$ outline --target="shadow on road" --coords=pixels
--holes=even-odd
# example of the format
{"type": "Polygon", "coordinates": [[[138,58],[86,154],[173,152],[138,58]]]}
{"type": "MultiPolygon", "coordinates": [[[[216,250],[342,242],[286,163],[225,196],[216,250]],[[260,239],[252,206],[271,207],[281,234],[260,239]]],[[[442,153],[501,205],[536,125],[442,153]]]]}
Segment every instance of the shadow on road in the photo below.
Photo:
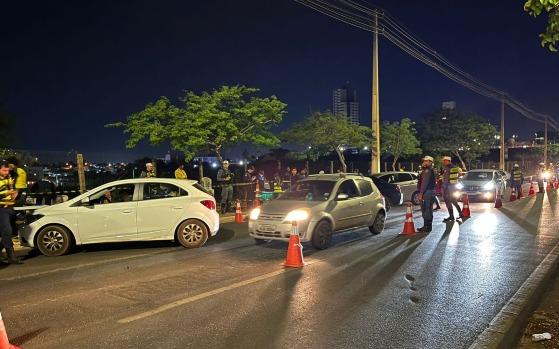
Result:
{"type": "Polygon", "coordinates": [[[538,233],[538,229],[539,225],[542,207],[544,199],[544,194],[537,194],[536,198],[533,200],[520,199],[525,201],[522,201],[511,208],[507,207],[503,207],[500,211],[511,220],[528,232],[532,232],[534,235],[538,233]],[[518,212],[524,212],[528,210],[526,214],[519,216],[518,212]],[[531,218],[533,221],[531,222],[531,218]]]}
{"type": "Polygon", "coordinates": [[[27,342],[38,336],[40,334],[48,330],[50,328],[48,327],[43,327],[31,332],[25,334],[18,337],[14,338],[11,339],[11,343],[15,345],[21,346],[25,344],[27,342]]]}

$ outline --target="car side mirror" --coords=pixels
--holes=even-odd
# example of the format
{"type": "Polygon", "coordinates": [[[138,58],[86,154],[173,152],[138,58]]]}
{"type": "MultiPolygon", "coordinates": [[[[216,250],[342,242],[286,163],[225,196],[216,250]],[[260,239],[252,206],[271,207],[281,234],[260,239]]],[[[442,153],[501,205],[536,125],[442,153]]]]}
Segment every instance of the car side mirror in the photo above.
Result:
{"type": "Polygon", "coordinates": [[[341,193],[337,195],[336,199],[337,201],[341,201],[348,200],[349,199],[349,195],[344,193],[341,193]]]}

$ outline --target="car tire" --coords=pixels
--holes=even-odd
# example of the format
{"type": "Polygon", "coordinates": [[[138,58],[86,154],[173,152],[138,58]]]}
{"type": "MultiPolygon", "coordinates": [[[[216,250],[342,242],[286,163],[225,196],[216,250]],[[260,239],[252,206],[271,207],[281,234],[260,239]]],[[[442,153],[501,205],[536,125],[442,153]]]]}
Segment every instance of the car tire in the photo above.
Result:
{"type": "Polygon", "coordinates": [[[379,211],[376,216],[374,220],[372,225],[368,227],[370,231],[373,235],[377,235],[383,232],[385,225],[386,214],[382,211],[379,211]]]}
{"type": "Polygon", "coordinates": [[[318,250],[322,250],[327,248],[330,246],[332,235],[332,227],[329,221],[323,220],[318,223],[314,229],[311,240],[311,243],[314,248],[318,250]]]}
{"type": "Polygon", "coordinates": [[[412,193],[411,200],[412,204],[417,206],[421,205],[421,201],[419,199],[419,191],[415,191],[412,193]]]}
{"type": "Polygon", "coordinates": [[[186,248],[197,248],[203,246],[206,242],[209,236],[208,229],[204,223],[198,220],[194,219],[188,219],[180,224],[177,230],[177,239],[182,246],[186,248]]]}
{"type": "Polygon", "coordinates": [[[69,252],[72,245],[72,237],[70,232],[64,227],[56,225],[49,225],[42,228],[39,232],[36,239],[36,246],[43,255],[51,257],[57,256],[61,256],[69,252]]]}

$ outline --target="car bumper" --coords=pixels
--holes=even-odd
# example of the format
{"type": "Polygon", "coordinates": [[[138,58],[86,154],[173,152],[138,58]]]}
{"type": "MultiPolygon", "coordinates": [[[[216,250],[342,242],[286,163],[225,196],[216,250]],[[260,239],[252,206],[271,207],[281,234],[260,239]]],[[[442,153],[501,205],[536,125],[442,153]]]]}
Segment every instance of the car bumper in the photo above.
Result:
{"type": "MultiPolygon", "coordinates": [[[[249,235],[250,236],[257,239],[270,240],[288,241],[292,232],[293,227],[290,222],[263,220],[250,220],[248,225],[249,235]]],[[[311,221],[309,222],[299,222],[298,227],[299,234],[302,242],[307,242],[311,240],[311,235],[317,222],[311,221]]]]}
{"type": "Polygon", "coordinates": [[[466,191],[456,192],[456,196],[457,195],[461,198],[464,194],[468,194],[468,198],[473,198],[490,200],[495,198],[495,190],[490,190],[492,191],[466,191]]]}
{"type": "Polygon", "coordinates": [[[210,219],[209,229],[210,233],[210,236],[214,236],[218,233],[220,226],[220,217],[217,211],[212,211],[210,219]]]}
{"type": "Polygon", "coordinates": [[[34,242],[34,237],[36,233],[40,226],[33,223],[29,224],[26,224],[20,227],[18,231],[18,238],[21,246],[29,247],[33,248],[35,247],[34,242]]]}

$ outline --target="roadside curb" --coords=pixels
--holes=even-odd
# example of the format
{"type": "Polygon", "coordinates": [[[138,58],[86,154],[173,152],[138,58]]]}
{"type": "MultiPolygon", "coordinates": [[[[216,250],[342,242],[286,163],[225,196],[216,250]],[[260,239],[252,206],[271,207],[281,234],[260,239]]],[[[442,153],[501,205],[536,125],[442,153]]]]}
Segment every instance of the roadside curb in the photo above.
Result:
{"type": "Polygon", "coordinates": [[[541,297],[548,287],[548,283],[553,275],[559,268],[559,242],[554,247],[530,275],[507,303],[492,320],[487,327],[476,339],[468,349],[488,349],[513,348],[521,334],[531,313],[540,301],[541,297]]]}

